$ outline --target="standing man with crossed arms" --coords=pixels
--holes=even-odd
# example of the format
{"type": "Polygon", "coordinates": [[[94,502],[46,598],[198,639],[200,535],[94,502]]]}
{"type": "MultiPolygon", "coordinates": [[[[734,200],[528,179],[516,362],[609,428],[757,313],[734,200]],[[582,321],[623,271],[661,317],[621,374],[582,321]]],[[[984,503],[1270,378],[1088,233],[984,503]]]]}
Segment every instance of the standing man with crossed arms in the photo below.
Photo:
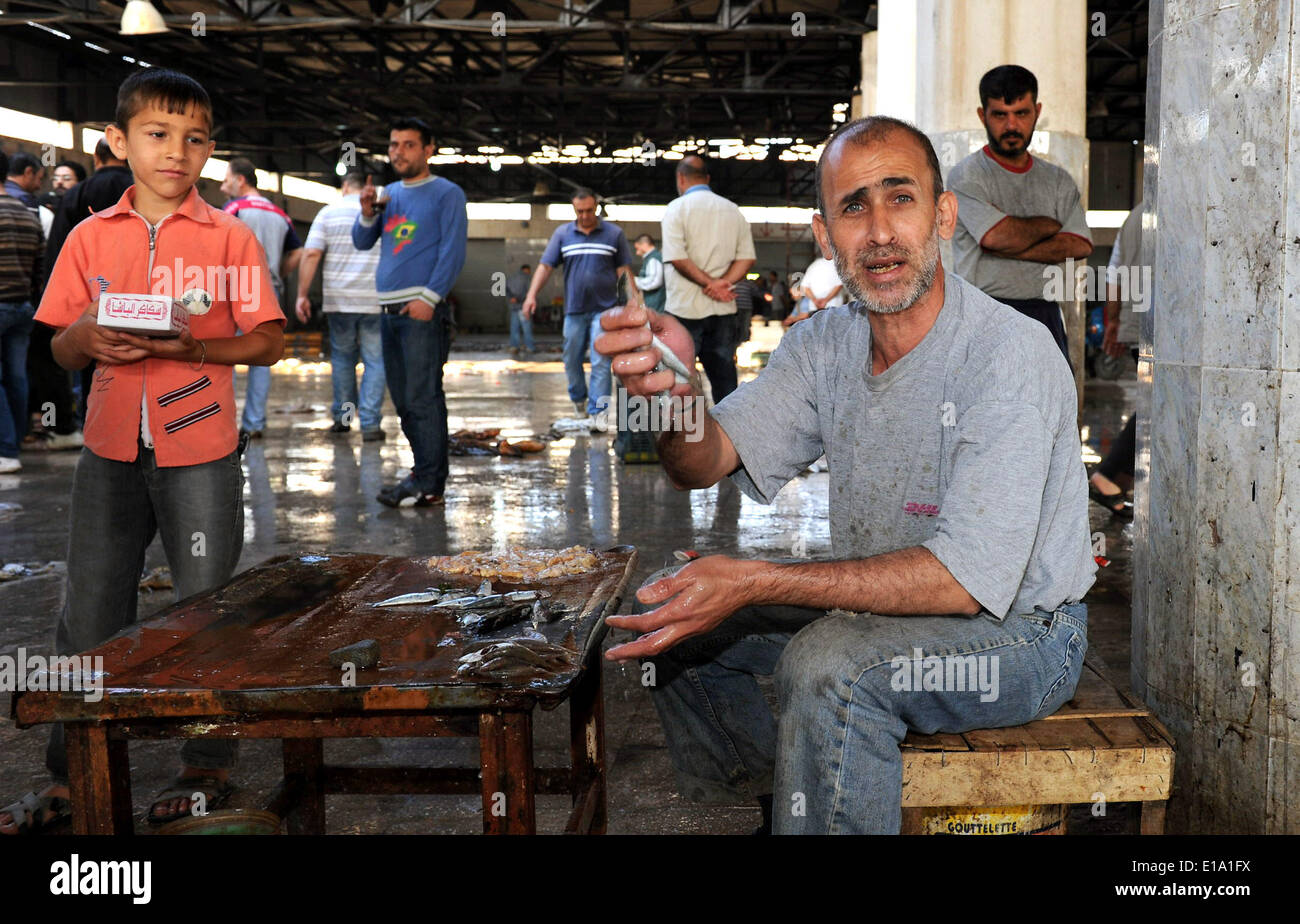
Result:
{"type": "Polygon", "coordinates": [[[958,201],[957,227],[951,244],[957,273],[991,297],[1046,325],[1068,362],[1069,352],[1059,304],[1045,299],[1044,266],[1061,263],[1068,258],[1083,260],[1093,251],[1078,188],[1064,168],[1033,158],[1028,150],[1042,106],[1036,99],[1038,88],[1035,76],[1022,66],[1006,65],[989,70],[980,80],[977,113],[987,132],[988,145],[965,158],[949,171],[948,184],[958,201]]]}

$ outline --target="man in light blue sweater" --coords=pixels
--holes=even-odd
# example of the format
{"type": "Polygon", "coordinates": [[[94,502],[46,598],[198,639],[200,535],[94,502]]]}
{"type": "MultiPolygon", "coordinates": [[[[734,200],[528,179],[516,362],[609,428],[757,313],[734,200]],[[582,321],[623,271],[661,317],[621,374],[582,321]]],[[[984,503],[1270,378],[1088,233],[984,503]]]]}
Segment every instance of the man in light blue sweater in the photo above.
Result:
{"type": "Polygon", "coordinates": [[[441,379],[450,340],[450,319],[446,299],[465,262],[467,242],[466,195],[458,185],[430,173],[428,162],[435,150],[430,125],[415,117],[396,120],[390,132],[389,160],[402,181],[383,187],[381,197],[369,177],[360,197],[361,209],[351,236],[356,247],[366,251],[382,240],[376,283],[381,310],[384,361],[390,392],[414,457],[413,472],[397,484],[382,488],[377,500],[392,507],[441,505],[449,469],[447,411],[441,379]]]}

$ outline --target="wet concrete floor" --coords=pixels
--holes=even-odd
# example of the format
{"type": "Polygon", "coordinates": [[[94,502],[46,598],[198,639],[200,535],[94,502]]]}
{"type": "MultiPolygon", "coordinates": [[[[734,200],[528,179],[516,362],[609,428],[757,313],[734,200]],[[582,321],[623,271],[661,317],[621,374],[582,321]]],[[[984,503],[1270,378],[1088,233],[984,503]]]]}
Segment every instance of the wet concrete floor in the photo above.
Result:
{"type": "MultiPolygon", "coordinates": [[[[279,554],[362,552],[423,556],[503,546],[541,547],[635,545],[640,553],[639,579],[667,564],[676,548],[753,558],[790,556],[797,543],[812,557],[829,555],[826,473],[806,474],[792,481],[770,507],[755,503],[727,483],[694,493],[675,492],[657,466],[624,464],[612,453],[610,435],[555,439],[541,454],[520,458],[452,457],[445,508],[393,511],[374,500],[379,489],[404,474],[412,459],[388,400],[383,425],[390,437],[381,444],[329,433],[329,364],[307,355],[283,362],[274,369],[268,429],[245,453],[245,538],[240,570],[279,554]]],[[[21,473],[0,476],[0,563],[54,564],[46,573],[0,584],[0,655],[52,651],[53,624],[61,607],[70,484],[78,452],[23,453],[21,473]]],[[[749,833],[760,818],[755,805],[697,806],[677,795],[658,717],[633,667],[605,667],[610,833],[749,833]]],[[[552,421],[572,413],[556,341],[541,340],[535,361],[508,360],[501,340],[484,336],[457,340],[445,373],[451,429],[501,427],[508,438],[547,433],[552,421]]],[[[477,796],[331,796],[328,800],[328,830],[340,833],[480,833],[482,804],[477,796]]],[[[1109,559],[1090,595],[1090,648],[1124,684],[1129,672],[1131,529],[1091,504],[1092,528],[1105,534],[1109,559]]],[[[326,761],[354,765],[477,765],[475,739],[327,740],[326,761]]],[[[44,785],[45,728],[17,731],[9,719],[9,693],[0,693],[0,806],[44,785]]],[[[1134,380],[1089,382],[1085,413],[1085,458],[1104,453],[1134,407],[1134,380]]],[[[278,741],[247,741],[242,746],[232,807],[258,807],[282,774],[278,741]]],[[[134,742],[130,748],[134,804],[140,814],[178,768],[177,742],[134,742]]],[[[536,713],[536,764],[558,766],[567,759],[567,708],[536,713]]],[[[1107,818],[1092,818],[1085,805],[1071,813],[1071,832],[1135,832],[1135,811],[1113,805],[1107,818]]],[[[539,831],[561,831],[568,809],[566,797],[543,796],[537,799],[539,831]]],[[[779,329],[759,324],[740,358],[775,344],[779,329]]],[[[173,602],[170,590],[140,593],[141,618],[173,602]]],[[[149,551],[148,567],[166,564],[158,542],[149,551]]],[[[742,369],[742,380],[759,372],[753,362],[742,369]]]]}

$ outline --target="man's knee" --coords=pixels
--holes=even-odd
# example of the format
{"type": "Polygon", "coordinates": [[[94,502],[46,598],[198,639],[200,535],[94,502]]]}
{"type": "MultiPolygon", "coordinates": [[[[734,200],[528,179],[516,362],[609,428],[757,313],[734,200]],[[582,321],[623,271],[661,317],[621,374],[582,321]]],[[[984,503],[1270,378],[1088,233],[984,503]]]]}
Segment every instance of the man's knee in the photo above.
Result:
{"type": "Polygon", "coordinates": [[[829,615],[802,628],[786,646],[777,664],[775,678],[780,700],[783,704],[801,698],[813,697],[819,699],[834,697],[847,700],[851,686],[887,693],[888,671],[874,670],[889,660],[872,645],[863,643],[862,620],[873,617],[850,615],[829,615]],[[878,690],[883,675],[886,689],[878,690]]]}

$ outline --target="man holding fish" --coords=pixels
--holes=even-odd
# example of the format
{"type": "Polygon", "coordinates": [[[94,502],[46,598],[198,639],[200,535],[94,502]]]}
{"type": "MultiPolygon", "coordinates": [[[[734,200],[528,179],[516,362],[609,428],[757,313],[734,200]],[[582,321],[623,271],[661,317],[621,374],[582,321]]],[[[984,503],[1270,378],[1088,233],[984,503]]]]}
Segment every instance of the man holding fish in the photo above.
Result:
{"type": "MultiPolygon", "coordinates": [[[[765,370],[714,407],[694,440],[671,427],[659,437],[658,452],[672,483],[680,489],[708,488],[725,477],[764,504],[824,452],[830,467],[832,561],[786,563],[707,556],[653,578],[636,595],[648,612],[610,617],[609,625],[641,634],[606,653],[611,660],[644,659],[655,665],[651,693],[660,712],[683,796],[703,802],[758,798],[775,833],[897,833],[901,818],[901,741],[910,728],[926,733],[1023,724],[1053,712],[1073,695],[1086,647],[1086,607],[1080,602],[1093,581],[1085,478],[1076,426],[1074,384],[1049,331],[943,269],[938,240],[952,237],[957,220],[957,198],[944,190],[937,158],[925,134],[903,121],[872,116],[845,124],[829,139],[817,168],[818,209],[812,226],[823,255],[833,261],[852,303],[823,310],[787,333],[765,370]],[[1001,681],[993,697],[965,685],[898,683],[939,656],[991,662],[1001,681]],[[781,706],[775,721],[754,676],[774,673],[781,706]]],[[[673,319],[633,305],[604,313],[598,346],[631,394],[690,396],[695,390],[663,366],[652,335],[685,361],[693,357],[691,335],[673,319]]]]}

